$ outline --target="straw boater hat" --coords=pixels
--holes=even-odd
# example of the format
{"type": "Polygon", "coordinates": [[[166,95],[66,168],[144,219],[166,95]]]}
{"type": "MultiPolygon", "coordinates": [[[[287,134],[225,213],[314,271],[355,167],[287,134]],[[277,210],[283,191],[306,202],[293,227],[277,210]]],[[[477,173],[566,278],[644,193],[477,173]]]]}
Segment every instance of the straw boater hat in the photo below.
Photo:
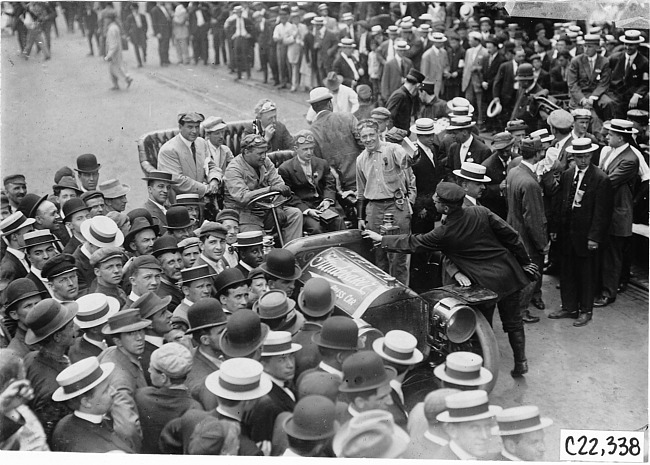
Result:
{"type": "Polygon", "coordinates": [[[392,330],[387,333],[385,337],[381,337],[373,341],[372,348],[377,353],[384,359],[396,364],[403,365],[413,365],[419,363],[423,360],[423,354],[416,348],[417,344],[417,340],[413,335],[401,330],[392,330]]]}
{"type": "Polygon", "coordinates": [[[0,222],[0,236],[8,236],[14,233],[20,229],[35,224],[35,218],[28,218],[20,211],[16,211],[0,222]]]}
{"type": "Polygon", "coordinates": [[[461,165],[461,169],[453,170],[453,174],[462,178],[478,182],[486,183],[491,181],[490,177],[486,176],[486,167],[482,165],[476,163],[468,162],[463,162],[461,165]]]}
{"type": "Polygon", "coordinates": [[[439,379],[456,385],[471,386],[478,386],[486,384],[493,380],[493,374],[487,369],[482,366],[484,360],[480,355],[469,352],[458,351],[448,354],[445,363],[437,366],[434,370],[434,375],[439,379]]]}
{"type": "Polygon", "coordinates": [[[124,236],[115,222],[106,216],[99,215],[84,221],[81,225],[81,232],[85,240],[98,247],[118,247],[122,245],[124,240],[124,236]]]}
{"type": "Polygon", "coordinates": [[[572,140],[572,145],[566,148],[566,152],[571,153],[589,153],[595,151],[600,147],[596,144],[592,143],[591,139],[587,138],[578,138],[572,140]]]}
{"type": "Polygon", "coordinates": [[[502,110],[503,109],[499,99],[498,98],[494,98],[490,103],[488,106],[486,115],[491,118],[496,116],[500,114],[502,110]]]}
{"type": "Polygon", "coordinates": [[[411,132],[420,135],[436,134],[435,133],[434,123],[433,119],[427,118],[420,118],[415,121],[415,123],[410,129],[411,132]]]}
{"type": "Polygon", "coordinates": [[[536,137],[540,139],[542,143],[554,141],[555,137],[554,135],[549,133],[548,129],[544,128],[530,133],[529,136],[534,138],[536,137]]]}
{"type": "Polygon", "coordinates": [[[222,362],[219,370],[207,376],[205,380],[205,385],[210,392],[219,397],[236,401],[244,401],[257,399],[267,394],[272,388],[272,381],[268,374],[264,373],[262,364],[256,360],[245,358],[234,358],[222,362]]]}
{"type": "Polygon", "coordinates": [[[269,331],[262,346],[262,357],[267,357],[276,356],[294,353],[302,349],[302,345],[296,343],[292,343],[291,333],[287,331],[269,331]]]}
{"type": "Polygon", "coordinates": [[[52,395],[52,399],[56,402],[61,402],[69,400],[79,396],[89,391],[104,381],[113,371],[115,364],[110,362],[99,364],[97,357],[92,356],[81,360],[64,369],[56,376],[56,380],[59,386],[52,395]]]}
{"type": "Polygon", "coordinates": [[[75,302],[68,302],[62,303],[50,298],[39,301],[28,314],[25,322],[28,328],[25,338],[26,345],[32,345],[42,341],[60,330],[76,317],[79,305],[75,302]]]}
{"type": "Polygon", "coordinates": [[[612,119],[612,120],[603,124],[603,127],[609,131],[612,131],[625,134],[637,134],[638,130],[634,127],[634,123],[630,121],[622,119],[612,119]]]}
{"type": "Polygon", "coordinates": [[[361,413],[345,424],[336,434],[332,443],[333,450],[337,457],[356,458],[397,458],[406,451],[410,440],[409,435],[401,428],[397,426],[391,413],[383,410],[370,410],[361,413]]]}
{"type": "Polygon", "coordinates": [[[505,409],[496,414],[496,418],[498,425],[498,434],[502,436],[509,436],[531,432],[543,429],[551,425],[553,422],[550,418],[540,417],[539,408],[531,405],[529,406],[521,406],[505,409]]]}
{"type": "Polygon", "coordinates": [[[473,421],[491,418],[502,411],[502,407],[489,405],[487,392],[483,390],[476,390],[474,391],[465,391],[448,396],[445,400],[447,410],[437,415],[436,419],[441,422],[450,423],[457,423],[473,421]]]}
{"type": "Polygon", "coordinates": [[[640,44],[645,40],[640,31],[631,29],[625,31],[624,35],[619,37],[620,41],[627,44],[640,44]]]}
{"type": "Polygon", "coordinates": [[[237,234],[237,242],[232,245],[239,248],[256,246],[263,245],[263,231],[247,231],[245,232],[241,232],[237,234]]]}
{"type": "Polygon", "coordinates": [[[456,130],[469,129],[476,124],[470,116],[459,116],[450,118],[450,124],[447,128],[447,131],[456,130]]]}
{"type": "Polygon", "coordinates": [[[91,328],[106,324],[109,318],[117,314],[120,309],[120,303],[116,298],[105,295],[101,293],[91,293],[76,299],[79,309],[73,322],[81,329],[91,328]]]}

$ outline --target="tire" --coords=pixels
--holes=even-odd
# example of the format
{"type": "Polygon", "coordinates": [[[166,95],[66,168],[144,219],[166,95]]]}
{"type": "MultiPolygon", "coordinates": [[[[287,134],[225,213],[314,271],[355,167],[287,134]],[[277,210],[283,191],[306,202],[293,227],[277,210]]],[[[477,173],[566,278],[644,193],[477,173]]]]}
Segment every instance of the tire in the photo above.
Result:
{"type": "Polygon", "coordinates": [[[482,349],[482,356],[484,360],[483,366],[489,370],[492,374],[493,378],[491,382],[480,387],[489,394],[496,384],[498,378],[500,362],[500,355],[497,341],[492,328],[487,321],[481,312],[475,310],[476,318],[476,330],[473,337],[477,337],[482,349]]]}

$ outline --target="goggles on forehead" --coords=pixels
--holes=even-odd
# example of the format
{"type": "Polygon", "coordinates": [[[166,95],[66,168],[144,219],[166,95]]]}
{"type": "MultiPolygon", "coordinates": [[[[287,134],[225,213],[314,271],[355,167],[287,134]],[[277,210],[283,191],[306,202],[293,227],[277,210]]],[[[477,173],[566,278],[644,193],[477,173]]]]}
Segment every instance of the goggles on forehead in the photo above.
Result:
{"type": "Polygon", "coordinates": [[[296,144],[313,143],[316,141],[312,135],[301,135],[296,138],[296,144]]]}

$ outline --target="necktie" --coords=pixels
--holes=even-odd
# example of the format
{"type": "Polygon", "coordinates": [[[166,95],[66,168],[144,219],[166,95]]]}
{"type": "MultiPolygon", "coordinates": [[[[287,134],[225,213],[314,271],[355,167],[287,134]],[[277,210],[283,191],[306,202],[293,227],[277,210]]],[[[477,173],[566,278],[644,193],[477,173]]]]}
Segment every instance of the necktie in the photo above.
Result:
{"type": "Polygon", "coordinates": [[[590,61],[590,65],[591,71],[593,74],[595,63],[595,58],[591,58],[590,61]]]}
{"type": "Polygon", "coordinates": [[[631,66],[631,58],[630,56],[626,56],[626,62],[625,73],[626,75],[629,73],[631,66]]]}
{"type": "Polygon", "coordinates": [[[196,163],[196,153],[195,144],[193,141],[190,146],[193,157],[194,162],[196,163]]]}

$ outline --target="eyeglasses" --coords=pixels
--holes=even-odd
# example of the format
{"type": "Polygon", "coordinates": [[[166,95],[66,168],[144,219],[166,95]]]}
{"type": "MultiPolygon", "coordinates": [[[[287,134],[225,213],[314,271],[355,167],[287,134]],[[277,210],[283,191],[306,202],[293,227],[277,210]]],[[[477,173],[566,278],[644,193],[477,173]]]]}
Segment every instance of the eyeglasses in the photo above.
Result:
{"type": "Polygon", "coordinates": [[[311,135],[301,135],[296,138],[296,144],[311,143],[315,142],[315,140],[313,136],[311,135]]]}

